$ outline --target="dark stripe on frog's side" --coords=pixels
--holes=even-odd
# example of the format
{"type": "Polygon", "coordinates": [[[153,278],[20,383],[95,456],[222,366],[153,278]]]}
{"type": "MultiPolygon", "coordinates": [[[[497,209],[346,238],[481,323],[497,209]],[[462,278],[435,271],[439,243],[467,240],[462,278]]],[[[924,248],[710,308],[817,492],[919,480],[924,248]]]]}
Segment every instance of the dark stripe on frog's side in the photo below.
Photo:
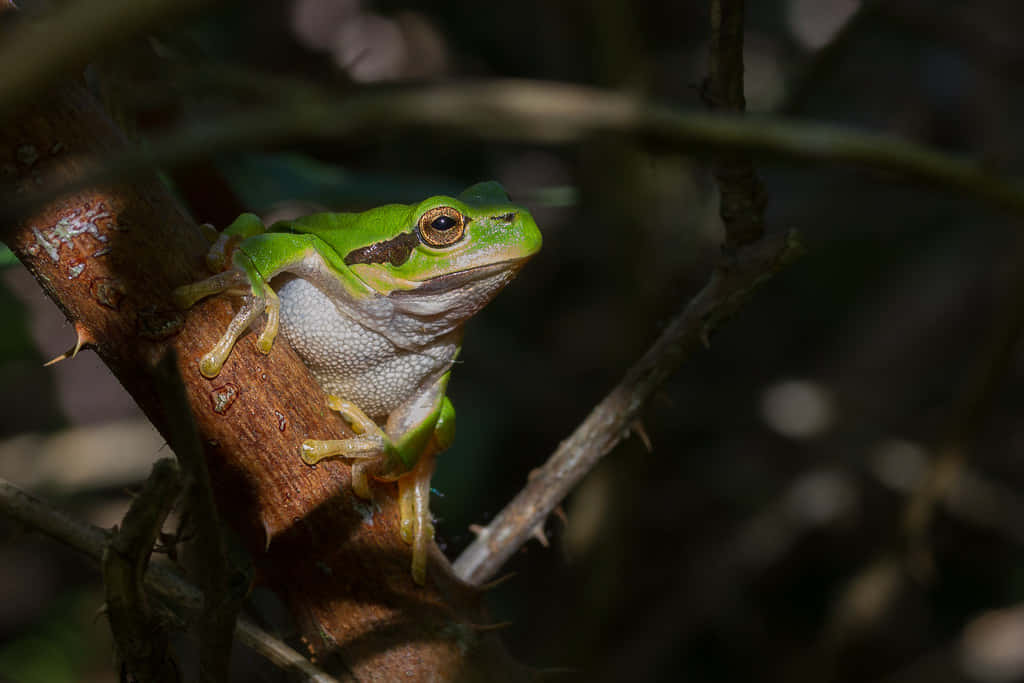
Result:
{"type": "Polygon", "coordinates": [[[349,265],[361,263],[369,264],[390,262],[394,266],[399,266],[405,263],[410,258],[412,251],[419,243],[419,239],[415,233],[403,233],[391,239],[379,242],[353,250],[344,257],[344,264],[349,265]]]}

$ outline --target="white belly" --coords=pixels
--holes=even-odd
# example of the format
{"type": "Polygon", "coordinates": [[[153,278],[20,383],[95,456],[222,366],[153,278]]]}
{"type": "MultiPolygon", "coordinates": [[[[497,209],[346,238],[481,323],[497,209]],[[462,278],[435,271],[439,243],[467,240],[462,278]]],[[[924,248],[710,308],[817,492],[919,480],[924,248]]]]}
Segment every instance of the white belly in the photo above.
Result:
{"type": "Polygon", "coordinates": [[[325,294],[308,281],[300,278],[286,280],[277,291],[281,301],[281,334],[299,355],[326,392],[354,402],[368,415],[377,420],[384,420],[390,413],[428,387],[440,373],[449,367],[458,347],[454,339],[440,340],[426,349],[411,351],[398,348],[384,336],[368,329],[339,311],[325,294]]]}

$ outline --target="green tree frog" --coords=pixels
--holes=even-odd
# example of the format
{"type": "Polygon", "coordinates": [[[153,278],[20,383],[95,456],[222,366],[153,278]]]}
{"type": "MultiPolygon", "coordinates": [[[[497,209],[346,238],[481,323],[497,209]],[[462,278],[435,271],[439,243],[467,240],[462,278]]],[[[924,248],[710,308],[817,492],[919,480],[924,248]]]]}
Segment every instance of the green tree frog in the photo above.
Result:
{"type": "Polygon", "coordinates": [[[304,440],[300,457],[310,466],[335,455],[354,460],[351,483],[357,496],[370,498],[369,479],[398,481],[402,538],[413,546],[412,575],[417,584],[425,583],[428,546],[434,535],[428,504],[435,456],[450,445],[454,436],[454,409],[445,394],[451,369],[460,350],[464,322],[488,303],[541,247],[541,235],[529,212],[512,202],[496,181],[472,185],[457,197],[435,196],[413,205],[390,204],[359,213],[319,213],[265,227],[256,215],[242,214],[216,239],[206,258],[213,277],[176,289],[176,303],[184,309],[205,297],[230,290],[243,293],[241,307],[216,345],[199,360],[200,373],[209,378],[217,376],[239,337],[265,313],[265,323],[255,342],[259,352],[269,353],[279,330],[296,351],[328,395],[327,404],[351,425],[356,437],[332,441],[304,440]]]}

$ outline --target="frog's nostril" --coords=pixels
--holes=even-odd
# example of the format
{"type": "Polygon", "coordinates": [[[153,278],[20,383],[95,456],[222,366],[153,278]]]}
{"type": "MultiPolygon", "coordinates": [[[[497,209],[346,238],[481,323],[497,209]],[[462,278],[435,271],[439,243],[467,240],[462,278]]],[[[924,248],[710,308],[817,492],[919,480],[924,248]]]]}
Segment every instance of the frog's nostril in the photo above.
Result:
{"type": "Polygon", "coordinates": [[[495,219],[503,222],[510,223],[515,219],[516,215],[513,211],[502,215],[496,216],[495,219]]]}

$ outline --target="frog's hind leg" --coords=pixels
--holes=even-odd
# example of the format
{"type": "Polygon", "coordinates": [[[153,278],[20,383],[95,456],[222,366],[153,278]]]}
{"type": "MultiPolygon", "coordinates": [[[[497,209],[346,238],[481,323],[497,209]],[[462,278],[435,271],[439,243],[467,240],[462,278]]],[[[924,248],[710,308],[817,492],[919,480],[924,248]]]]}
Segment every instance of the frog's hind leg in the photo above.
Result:
{"type": "Polygon", "coordinates": [[[427,560],[430,543],[434,540],[433,520],[429,508],[431,478],[434,470],[436,455],[431,448],[419,458],[412,471],[398,479],[401,520],[400,532],[404,541],[412,545],[412,564],[411,571],[414,581],[420,585],[425,585],[427,560]]]}
{"type": "Polygon", "coordinates": [[[379,476],[383,466],[386,436],[379,426],[354,403],[330,394],[327,401],[328,406],[333,410],[340,413],[358,436],[339,440],[305,440],[302,445],[301,457],[305,463],[312,465],[331,457],[358,458],[357,462],[352,465],[352,487],[357,496],[366,499],[371,499],[369,484],[369,478],[379,476]]]}

